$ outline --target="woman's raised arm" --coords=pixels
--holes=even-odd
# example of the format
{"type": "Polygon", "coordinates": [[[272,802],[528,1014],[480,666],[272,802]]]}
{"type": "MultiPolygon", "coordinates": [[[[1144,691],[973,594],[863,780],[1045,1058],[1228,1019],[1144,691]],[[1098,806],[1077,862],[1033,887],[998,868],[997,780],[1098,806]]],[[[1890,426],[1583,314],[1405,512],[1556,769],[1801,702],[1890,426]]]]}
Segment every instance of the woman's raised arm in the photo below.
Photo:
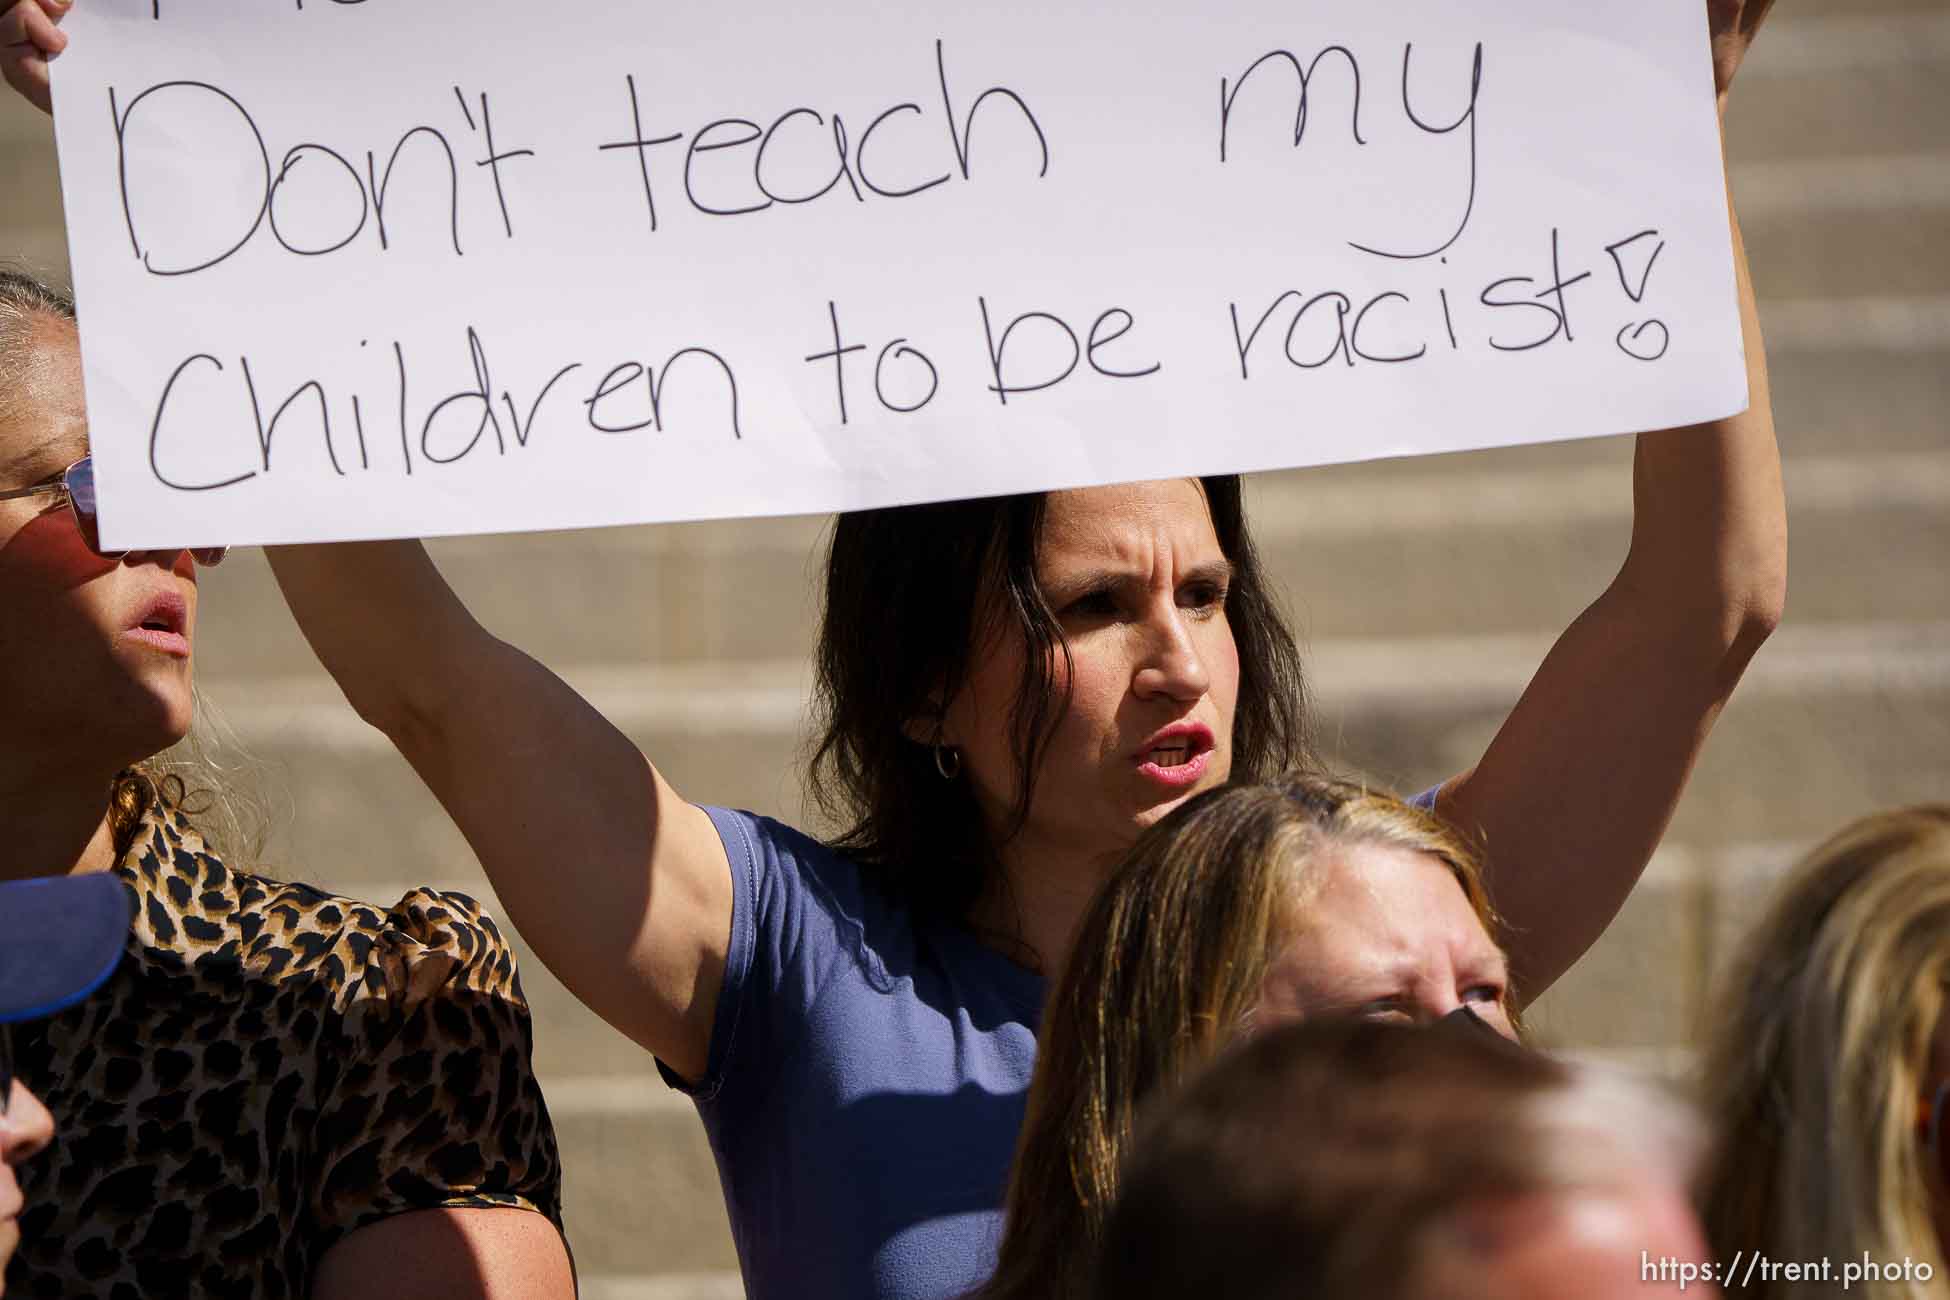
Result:
{"type": "Polygon", "coordinates": [[[628,738],[546,667],[489,633],[472,617],[417,542],[271,548],[271,564],[304,635],[359,715],[390,738],[467,837],[514,924],[544,963],[591,1009],[688,1079],[703,1074],[729,938],[733,896],[725,850],[707,814],[683,801],[628,738]]]}
{"type": "MultiPolygon", "coordinates": [[[[1635,523],[1627,559],[1609,589],[1562,634],[1478,765],[1446,785],[1438,805],[1453,821],[1482,835],[1488,847],[1494,902],[1507,921],[1514,983],[1526,1001],[1542,992],[1595,942],[1622,906],[1663,836],[1710,729],[1748,663],[1781,618],[1786,595],[1787,524],[1765,359],[1745,253],[1736,221],[1732,234],[1750,392],[1747,411],[1714,424],[1639,435],[1634,472],[1635,523]]],[[[1721,108],[1735,68],[1772,0],[1709,0],[1721,108]]]]}

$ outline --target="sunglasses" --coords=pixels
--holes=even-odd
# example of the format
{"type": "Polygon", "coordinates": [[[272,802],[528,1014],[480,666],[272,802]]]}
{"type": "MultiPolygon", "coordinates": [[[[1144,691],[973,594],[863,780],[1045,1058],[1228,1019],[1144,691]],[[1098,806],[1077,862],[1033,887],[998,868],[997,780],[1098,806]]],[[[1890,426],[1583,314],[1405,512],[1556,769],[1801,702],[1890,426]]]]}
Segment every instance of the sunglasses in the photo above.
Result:
{"type": "MultiPolygon", "coordinates": [[[[65,494],[83,541],[90,551],[104,559],[118,562],[131,552],[104,550],[101,545],[98,526],[96,489],[91,457],[84,457],[65,469],[56,480],[29,487],[0,493],[0,501],[18,499],[45,494],[65,494]]],[[[190,548],[189,553],[198,565],[209,567],[220,563],[228,551],[226,547],[190,548]]]]}
{"type": "Polygon", "coordinates": [[[12,1053],[10,1027],[6,1025],[0,1025],[0,1118],[7,1114],[15,1076],[12,1053]]]}
{"type": "Polygon", "coordinates": [[[1927,1154],[1932,1157],[1941,1189],[1950,1193],[1950,1080],[1946,1080],[1937,1089],[1933,1097],[1920,1099],[1919,1104],[1919,1134],[1927,1154]]]}

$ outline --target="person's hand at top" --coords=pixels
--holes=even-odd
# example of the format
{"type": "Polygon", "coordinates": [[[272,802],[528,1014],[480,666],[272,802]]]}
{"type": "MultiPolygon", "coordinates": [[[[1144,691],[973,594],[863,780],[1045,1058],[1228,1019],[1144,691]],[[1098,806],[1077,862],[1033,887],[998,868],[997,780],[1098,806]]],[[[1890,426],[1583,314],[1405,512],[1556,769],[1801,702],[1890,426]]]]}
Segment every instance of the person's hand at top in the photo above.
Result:
{"type": "Polygon", "coordinates": [[[44,113],[52,113],[48,64],[67,47],[68,37],[56,26],[72,7],[73,0],[0,0],[0,77],[44,113]]]}
{"type": "Polygon", "coordinates": [[[1720,107],[1724,109],[1731,84],[1759,28],[1772,8],[1775,0],[1707,0],[1716,88],[1720,107]]]}
{"type": "MultiPolygon", "coordinates": [[[[74,0],[0,0],[0,76],[43,112],[51,112],[48,63],[66,48],[68,37],[56,26],[71,8],[74,0]]],[[[1735,75],[1755,35],[1771,9],[1775,0],[1707,0],[1717,94],[1722,110],[1735,75]]]]}

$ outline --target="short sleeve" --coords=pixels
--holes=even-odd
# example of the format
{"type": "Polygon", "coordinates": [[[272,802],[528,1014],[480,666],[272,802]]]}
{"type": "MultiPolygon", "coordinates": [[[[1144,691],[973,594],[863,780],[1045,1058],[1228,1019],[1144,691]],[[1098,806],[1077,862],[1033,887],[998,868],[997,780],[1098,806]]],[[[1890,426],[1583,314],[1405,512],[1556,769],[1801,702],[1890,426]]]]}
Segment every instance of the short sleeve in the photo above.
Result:
{"type": "Polygon", "coordinates": [[[449,1207],[506,1207],[538,1211],[560,1226],[560,1164],[554,1131],[532,1069],[532,1024],[510,947],[492,920],[464,895],[416,889],[383,914],[369,908],[363,918],[380,924],[343,937],[337,949],[348,965],[336,1015],[327,1019],[318,1044],[317,1106],[307,1203],[320,1250],[354,1229],[402,1212],[449,1207]]]}
{"type": "Polygon", "coordinates": [[[804,834],[771,819],[718,808],[706,808],[724,844],[732,876],[733,912],[726,961],[704,1077],[687,1082],[659,1062],[665,1082],[706,1105],[762,1090],[803,1039],[812,1011],[836,965],[843,962],[881,969],[864,938],[865,914],[870,907],[857,865],[804,834]]]}

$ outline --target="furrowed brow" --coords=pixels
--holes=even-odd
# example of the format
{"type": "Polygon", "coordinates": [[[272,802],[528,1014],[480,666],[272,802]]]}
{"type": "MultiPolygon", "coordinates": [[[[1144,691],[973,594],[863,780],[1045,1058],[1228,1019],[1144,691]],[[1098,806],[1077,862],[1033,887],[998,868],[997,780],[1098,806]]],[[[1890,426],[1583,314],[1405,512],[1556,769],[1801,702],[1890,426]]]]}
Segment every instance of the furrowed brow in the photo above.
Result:
{"type": "Polygon", "coordinates": [[[1074,596],[1102,588],[1111,588],[1128,584],[1136,580],[1137,576],[1134,570],[1114,564],[1104,564],[1099,566],[1079,569],[1050,578],[1042,583],[1047,595],[1074,596]]]}
{"type": "Polygon", "coordinates": [[[1185,581],[1203,581],[1222,586],[1229,586],[1236,574],[1236,566],[1229,560],[1222,559],[1210,563],[1197,565],[1188,570],[1185,575],[1185,581]]]}
{"type": "Polygon", "coordinates": [[[1488,977],[1502,983],[1509,983],[1510,977],[1507,958],[1498,950],[1493,956],[1486,954],[1469,966],[1469,972],[1484,977],[1488,977]]]}

